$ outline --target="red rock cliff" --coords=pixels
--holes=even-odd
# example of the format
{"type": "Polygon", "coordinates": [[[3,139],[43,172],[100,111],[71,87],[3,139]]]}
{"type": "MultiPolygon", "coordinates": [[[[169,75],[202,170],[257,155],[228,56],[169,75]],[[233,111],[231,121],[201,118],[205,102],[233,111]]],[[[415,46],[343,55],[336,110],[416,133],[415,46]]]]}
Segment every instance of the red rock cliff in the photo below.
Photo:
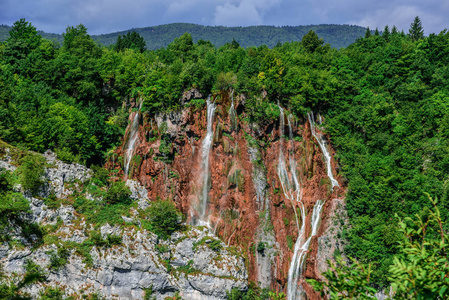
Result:
{"type": "MultiPolygon", "coordinates": [[[[214,134],[209,158],[210,183],[208,212],[210,227],[223,241],[238,248],[247,258],[247,266],[251,282],[259,282],[261,286],[286,292],[288,272],[298,231],[294,210],[298,208],[298,203],[285,198],[277,170],[281,145],[281,135],[280,120],[275,120],[261,124],[249,124],[245,122],[244,101],[237,96],[235,105],[237,120],[231,120],[229,113],[231,102],[227,94],[214,98],[217,105],[213,124],[214,134]],[[232,128],[236,121],[238,130],[232,128]]],[[[198,201],[201,188],[201,154],[202,142],[206,134],[207,118],[205,105],[198,107],[192,106],[183,110],[163,115],[151,116],[141,112],[138,136],[130,166],[129,177],[136,179],[147,188],[149,199],[164,198],[172,199],[189,220],[197,214],[194,208],[198,201]]],[[[318,238],[326,231],[334,199],[343,199],[345,192],[342,181],[336,170],[336,162],[332,157],[332,171],[340,186],[333,188],[327,175],[325,162],[319,146],[311,133],[310,125],[305,119],[291,122],[294,140],[284,140],[284,156],[292,155],[297,163],[296,171],[301,187],[302,199],[306,213],[306,235],[311,235],[310,219],[313,207],[317,200],[325,201],[321,216],[321,224],[316,235],[312,239],[305,264],[303,276],[299,281],[310,299],[321,299],[302,278],[319,278],[317,266],[318,238]]],[[[116,152],[118,159],[108,162],[109,167],[117,169],[123,176],[123,158],[130,132],[126,132],[122,146],[116,152]]],[[[286,119],[283,132],[289,133],[288,123],[286,119]]],[[[135,112],[130,118],[137,117],[135,112]]],[[[333,157],[333,150],[329,149],[333,157]]]]}

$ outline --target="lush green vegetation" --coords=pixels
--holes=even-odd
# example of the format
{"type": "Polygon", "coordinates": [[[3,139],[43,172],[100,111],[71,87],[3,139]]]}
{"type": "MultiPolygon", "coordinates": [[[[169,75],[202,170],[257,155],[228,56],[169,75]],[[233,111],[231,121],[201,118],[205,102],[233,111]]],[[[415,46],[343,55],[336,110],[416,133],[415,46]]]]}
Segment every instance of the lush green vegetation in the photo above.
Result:
{"type": "MultiPolygon", "coordinates": [[[[109,46],[115,44],[119,35],[124,36],[135,32],[142,36],[146,43],[147,48],[153,50],[167,47],[172,41],[185,33],[190,33],[196,43],[200,40],[210,41],[213,44],[218,47],[230,42],[234,39],[244,47],[249,47],[265,45],[272,48],[278,43],[282,43],[301,40],[303,36],[311,30],[317,33],[325,42],[336,48],[346,47],[360,37],[365,33],[365,28],[359,26],[330,24],[328,25],[284,26],[280,27],[270,26],[232,27],[216,26],[206,26],[183,23],[176,23],[151,27],[137,28],[127,31],[91,36],[95,41],[105,46],[109,46]]],[[[63,43],[63,36],[59,34],[51,34],[38,31],[45,38],[56,42],[63,43]]],[[[4,25],[0,25],[0,41],[5,41],[8,37],[8,33],[11,27],[4,25]]]]}
{"type": "MultiPolygon", "coordinates": [[[[449,295],[449,264],[447,251],[449,236],[444,229],[444,222],[441,217],[440,211],[433,200],[429,198],[434,207],[413,218],[407,217],[403,220],[399,220],[400,231],[402,238],[399,243],[399,255],[394,257],[394,261],[389,270],[393,299],[447,299],[449,295]]],[[[372,272],[371,265],[365,265],[354,261],[349,267],[341,257],[337,257],[336,265],[328,260],[329,270],[324,273],[325,282],[318,282],[312,279],[308,280],[317,291],[321,291],[322,296],[326,295],[331,299],[378,299],[373,296],[377,292],[370,284],[370,276],[372,272]]]]}
{"type": "Polygon", "coordinates": [[[144,221],[144,227],[155,233],[155,234],[164,239],[167,239],[172,233],[180,228],[180,224],[182,219],[182,215],[178,211],[175,206],[174,203],[168,200],[156,200],[147,210],[147,219],[149,220],[144,221]]]}

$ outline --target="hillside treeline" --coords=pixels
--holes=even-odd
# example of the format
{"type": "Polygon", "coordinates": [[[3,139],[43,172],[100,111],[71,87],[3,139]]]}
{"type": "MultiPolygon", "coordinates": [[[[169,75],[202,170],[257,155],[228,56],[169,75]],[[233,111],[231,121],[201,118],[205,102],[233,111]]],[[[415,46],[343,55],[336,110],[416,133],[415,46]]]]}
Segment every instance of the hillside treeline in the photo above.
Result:
{"type": "MultiPolygon", "coordinates": [[[[321,38],[332,47],[339,49],[339,48],[346,47],[364,34],[365,28],[353,25],[339,25],[333,24],[311,25],[289,26],[275,27],[277,26],[255,26],[243,27],[207,26],[183,23],[170,24],[139,28],[134,28],[127,31],[96,35],[92,35],[93,40],[105,46],[110,46],[115,44],[119,35],[124,35],[130,32],[136,32],[145,39],[147,49],[154,50],[167,47],[175,38],[179,37],[185,33],[189,33],[195,43],[199,40],[206,40],[218,47],[230,42],[234,39],[239,42],[243,48],[255,46],[266,45],[271,48],[280,43],[302,40],[300,39],[312,29],[321,38]]],[[[48,39],[53,40],[59,43],[63,42],[63,36],[59,34],[52,34],[39,31],[39,34],[48,39]]],[[[5,41],[8,37],[8,33],[11,28],[6,25],[0,25],[0,41],[5,41]]]]}
{"type": "Polygon", "coordinates": [[[128,110],[126,106],[128,99],[140,97],[144,100],[143,110],[151,114],[183,108],[179,98],[186,89],[197,88],[205,95],[231,89],[246,95],[245,110],[249,122],[260,123],[279,117],[278,103],[302,119],[311,110],[324,116],[325,129],[336,152],[341,174],[345,176],[348,185],[347,206],[350,225],[342,232],[349,243],[344,252],[360,261],[373,263],[373,280],[379,286],[388,286],[388,267],[397,251],[397,242],[401,237],[394,214],[402,217],[419,214],[425,217],[431,204],[424,192],[438,199],[438,205],[446,221],[449,210],[448,196],[449,168],[449,34],[446,30],[424,38],[421,27],[407,35],[386,27],[381,35],[368,33],[348,47],[338,50],[324,44],[312,30],[301,41],[279,44],[272,49],[266,46],[242,48],[236,40],[218,47],[203,39],[195,43],[190,34],[184,34],[164,48],[153,51],[130,48],[101,48],[92,40],[84,26],[68,27],[61,47],[41,37],[33,26],[23,19],[14,24],[8,39],[0,45],[0,139],[12,144],[41,152],[49,148],[54,150],[60,158],[94,164],[102,164],[110,151],[117,145],[127,124],[128,110]]]}

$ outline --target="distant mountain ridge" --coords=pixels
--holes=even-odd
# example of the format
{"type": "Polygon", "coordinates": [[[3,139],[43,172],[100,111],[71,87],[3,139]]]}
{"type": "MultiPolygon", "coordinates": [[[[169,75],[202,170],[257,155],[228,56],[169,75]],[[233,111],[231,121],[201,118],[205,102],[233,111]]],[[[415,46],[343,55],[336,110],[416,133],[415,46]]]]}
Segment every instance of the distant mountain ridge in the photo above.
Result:
{"type": "MultiPolygon", "coordinates": [[[[294,41],[300,41],[305,34],[312,30],[321,38],[335,48],[339,48],[346,47],[352,43],[358,38],[364,35],[366,28],[355,25],[314,25],[284,26],[280,27],[264,25],[244,27],[206,26],[186,23],[173,23],[170,24],[131,29],[113,33],[97,35],[92,35],[93,39],[101,44],[108,46],[115,43],[119,34],[123,35],[130,31],[135,31],[142,35],[147,44],[147,49],[153,50],[165,47],[172,42],[176,38],[187,32],[191,34],[194,41],[203,40],[209,41],[213,44],[218,47],[230,42],[234,39],[243,47],[266,45],[271,48],[275,46],[278,42],[282,43],[294,41]]],[[[52,34],[38,31],[45,38],[57,41],[62,43],[63,38],[61,34],[52,34]]],[[[11,27],[6,25],[0,25],[0,40],[3,41],[7,39],[9,35],[8,33],[11,27]]]]}

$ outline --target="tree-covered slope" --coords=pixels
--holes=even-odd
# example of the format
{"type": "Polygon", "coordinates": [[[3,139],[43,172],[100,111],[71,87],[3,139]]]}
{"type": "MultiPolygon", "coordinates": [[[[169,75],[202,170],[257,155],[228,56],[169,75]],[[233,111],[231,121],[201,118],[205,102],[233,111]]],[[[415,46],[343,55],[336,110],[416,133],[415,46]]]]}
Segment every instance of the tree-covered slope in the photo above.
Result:
{"type": "MultiPolygon", "coordinates": [[[[266,45],[270,48],[274,47],[278,42],[281,43],[301,40],[305,34],[312,30],[321,38],[335,48],[340,48],[345,47],[352,43],[358,38],[363,36],[365,28],[359,26],[347,25],[318,25],[296,26],[284,26],[280,27],[272,26],[226,27],[222,26],[206,26],[183,23],[181,23],[163,25],[131,29],[126,31],[91,36],[93,39],[103,45],[107,46],[115,44],[119,35],[124,35],[130,31],[136,31],[143,37],[146,42],[147,48],[153,50],[166,47],[176,38],[186,33],[190,33],[195,43],[200,39],[208,41],[218,47],[230,42],[234,39],[243,47],[266,45]]],[[[0,41],[6,40],[11,27],[4,25],[0,25],[0,41]]],[[[45,38],[57,41],[62,43],[63,39],[62,35],[39,32],[45,38]]]]}
{"type": "MultiPolygon", "coordinates": [[[[196,42],[201,39],[209,41],[214,45],[218,47],[230,42],[234,39],[243,47],[266,45],[270,48],[274,47],[278,42],[282,43],[301,40],[303,36],[312,30],[327,43],[336,48],[346,47],[364,34],[365,28],[359,26],[341,25],[319,25],[297,26],[284,26],[280,27],[272,26],[227,27],[221,26],[206,26],[183,23],[176,23],[174,24],[162,25],[158,26],[132,29],[142,35],[146,41],[148,49],[157,49],[165,47],[178,37],[185,33],[191,34],[193,41],[196,42]]],[[[124,34],[128,31],[114,33],[95,36],[92,38],[104,45],[108,45],[116,42],[118,34],[124,34]]]]}

